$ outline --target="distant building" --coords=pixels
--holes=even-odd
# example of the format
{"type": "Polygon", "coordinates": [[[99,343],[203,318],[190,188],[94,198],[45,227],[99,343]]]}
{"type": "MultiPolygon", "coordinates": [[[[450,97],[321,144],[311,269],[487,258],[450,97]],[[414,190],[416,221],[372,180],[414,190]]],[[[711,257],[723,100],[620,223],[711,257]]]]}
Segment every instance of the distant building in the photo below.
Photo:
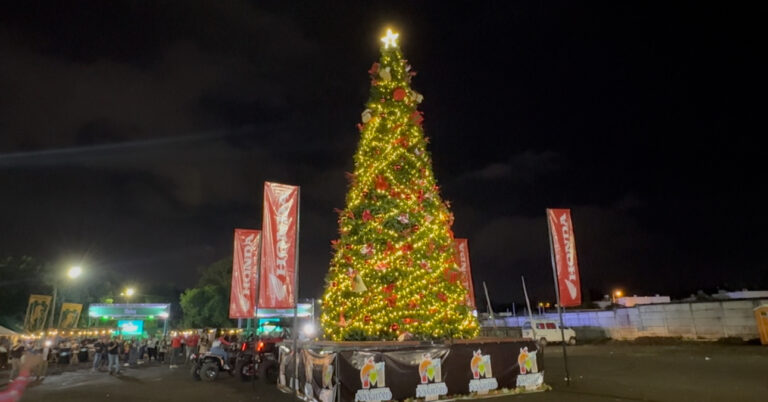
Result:
{"type": "Polygon", "coordinates": [[[617,304],[622,305],[626,307],[632,307],[636,305],[653,304],[668,303],[672,302],[669,296],[662,296],[658,295],[652,296],[636,296],[638,295],[631,296],[619,297],[617,300],[617,304]]]}
{"type": "Polygon", "coordinates": [[[740,291],[733,291],[729,292],[727,291],[721,290],[711,296],[717,300],[745,299],[760,298],[768,298],[768,290],[751,290],[743,289],[740,291]]]}
{"type": "MultiPolygon", "coordinates": [[[[658,295],[652,296],[636,296],[638,295],[620,297],[615,300],[615,304],[621,305],[627,307],[632,307],[636,305],[670,303],[672,299],[668,296],[662,296],[658,295]]],[[[609,295],[605,295],[603,299],[598,301],[594,302],[600,309],[605,309],[611,306],[614,302],[609,295]]]]}

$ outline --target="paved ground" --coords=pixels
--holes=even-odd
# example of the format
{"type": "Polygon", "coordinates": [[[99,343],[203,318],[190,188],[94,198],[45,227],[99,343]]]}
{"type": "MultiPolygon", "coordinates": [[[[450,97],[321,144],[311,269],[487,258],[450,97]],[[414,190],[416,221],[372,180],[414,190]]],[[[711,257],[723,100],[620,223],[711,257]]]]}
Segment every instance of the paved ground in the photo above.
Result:
{"type": "MultiPolygon", "coordinates": [[[[571,386],[565,386],[561,349],[559,345],[552,345],[547,349],[545,361],[546,371],[545,381],[553,387],[553,391],[541,393],[494,398],[489,401],[515,401],[522,402],[545,401],[698,401],[768,401],[768,347],[707,345],[643,346],[620,344],[569,346],[569,363],[573,382],[571,386]]],[[[140,401],[144,402],[165,401],[212,401],[216,402],[259,401],[293,401],[290,396],[258,383],[254,386],[226,376],[214,383],[193,382],[185,368],[170,370],[167,366],[161,367],[151,365],[127,370],[121,377],[112,377],[105,373],[92,373],[86,370],[73,370],[49,376],[42,382],[29,389],[23,401],[140,401]]]]}
{"type": "Polygon", "coordinates": [[[561,345],[550,345],[545,354],[546,372],[545,381],[555,389],[551,392],[502,398],[496,400],[525,402],[532,401],[684,401],[708,402],[739,401],[768,401],[768,347],[754,346],[727,346],[711,344],[690,344],[670,346],[642,346],[627,344],[608,344],[568,347],[569,368],[573,380],[571,386],[565,386],[561,345]]]}

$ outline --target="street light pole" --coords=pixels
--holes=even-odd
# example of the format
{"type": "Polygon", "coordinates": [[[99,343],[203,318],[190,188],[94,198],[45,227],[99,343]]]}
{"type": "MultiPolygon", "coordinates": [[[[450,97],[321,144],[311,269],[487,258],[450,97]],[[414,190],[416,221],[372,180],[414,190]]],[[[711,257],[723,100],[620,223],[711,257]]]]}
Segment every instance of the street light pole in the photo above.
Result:
{"type": "MultiPolygon", "coordinates": [[[[54,277],[53,290],[51,309],[48,323],[47,328],[49,333],[53,325],[54,316],[56,303],[57,299],[58,287],[60,281],[58,277],[54,277]]],[[[67,272],[67,276],[72,279],[79,277],[82,272],[81,266],[71,266],[67,272]]]]}
{"type": "Polygon", "coordinates": [[[57,288],[58,288],[57,284],[54,284],[54,286],[50,313],[49,319],[47,327],[48,332],[50,332],[50,330],[53,326],[54,314],[57,296],[57,288]]]}

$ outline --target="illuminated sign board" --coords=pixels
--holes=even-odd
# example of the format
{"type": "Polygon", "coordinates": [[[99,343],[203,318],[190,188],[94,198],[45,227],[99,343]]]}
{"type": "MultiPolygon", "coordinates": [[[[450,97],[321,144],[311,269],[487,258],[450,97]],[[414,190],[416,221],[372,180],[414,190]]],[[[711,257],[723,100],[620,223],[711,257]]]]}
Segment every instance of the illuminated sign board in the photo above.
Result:
{"type": "MultiPolygon", "coordinates": [[[[257,309],[257,317],[261,318],[264,317],[294,317],[294,309],[257,309]]],[[[313,317],[313,307],[311,303],[298,303],[298,310],[297,317],[313,317]]]]}
{"type": "Polygon", "coordinates": [[[120,334],[125,335],[143,335],[143,320],[118,320],[118,326],[120,330],[120,334]]]}
{"type": "Polygon", "coordinates": [[[89,317],[100,317],[109,319],[126,318],[154,318],[165,319],[170,316],[170,304],[142,303],[140,304],[91,304],[88,311],[89,317]]]}

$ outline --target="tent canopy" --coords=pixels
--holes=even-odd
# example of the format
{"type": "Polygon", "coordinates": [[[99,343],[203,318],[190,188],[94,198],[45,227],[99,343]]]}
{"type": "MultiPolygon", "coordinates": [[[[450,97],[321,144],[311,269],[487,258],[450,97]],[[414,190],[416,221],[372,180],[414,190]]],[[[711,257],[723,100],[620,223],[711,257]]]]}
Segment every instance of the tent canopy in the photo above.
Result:
{"type": "Polygon", "coordinates": [[[0,325],[0,336],[18,336],[19,334],[7,328],[0,325]]]}

